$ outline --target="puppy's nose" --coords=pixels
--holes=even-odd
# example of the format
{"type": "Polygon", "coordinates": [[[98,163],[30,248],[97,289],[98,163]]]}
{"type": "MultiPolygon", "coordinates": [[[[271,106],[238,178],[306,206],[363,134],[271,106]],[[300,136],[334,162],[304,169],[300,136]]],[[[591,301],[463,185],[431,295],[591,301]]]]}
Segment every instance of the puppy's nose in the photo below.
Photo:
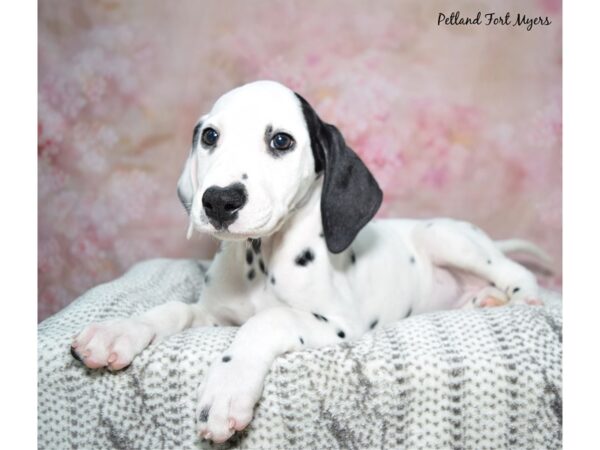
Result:
{"type": "Polygon", "coordinates": [[[235,183],[225,187],[212,186],[205,191],[202,197],[202,202],[204,210],[212,225],[219,229],[226,227],[232,223],[237,219],[237,212],[244,206],[247,201],[247,194],[244,185],[240,183],[235,183]]]}

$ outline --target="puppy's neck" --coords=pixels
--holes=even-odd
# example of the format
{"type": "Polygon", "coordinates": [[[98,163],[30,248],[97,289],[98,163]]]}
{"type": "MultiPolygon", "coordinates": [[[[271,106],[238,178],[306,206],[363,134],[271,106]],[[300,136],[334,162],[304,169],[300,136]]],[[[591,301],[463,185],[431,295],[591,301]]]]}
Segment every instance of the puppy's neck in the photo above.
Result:
{"type": "Polygon", "coordinates": [[[323,185],[323,177],[319,176],[312,184],[306,193],[290,211],[288,219],[283,225],[281,229],[277,231],[274,235],[288,233],[299,226],[300,224],[305,225],[305,221],[309,220],[311,223],[315,221],[321,226],[321,212],[320,208],[321,204],[321,197],[323,185]]]}
{"type": "Polygon", "coordinates": [[[265,266],[270,266],[273,261],[274,256],[274,252],[285,252],[288,247],[315,237],[321,237],[324,242],[321,218],[321,195],[323,183],[323,177],[319,177],[314,182],[306,193],[291,210],[287,218],[277,230],[271,235],[257,239],[249,239],[246,243],[246,248],[260,254],[265,266]]]}

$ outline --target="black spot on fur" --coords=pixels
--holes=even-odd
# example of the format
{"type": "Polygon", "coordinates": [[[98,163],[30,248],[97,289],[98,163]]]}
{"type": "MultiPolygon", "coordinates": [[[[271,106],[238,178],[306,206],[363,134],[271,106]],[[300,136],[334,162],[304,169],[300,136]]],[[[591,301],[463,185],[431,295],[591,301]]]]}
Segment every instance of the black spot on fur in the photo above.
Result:
{"type": "Polygon", "coordinates": [[[273,131],[273,126],[270,124],[268,124],[265,129],[264,137],[266,145],[269,146],[269,142],[271,138],[271,135],[273,131]]]}
{"type": "Polygon", "coordinates": [[[258,239],[251,239],[251,244],[253,249],[256,254],[260,253],[261,247],[261,240],[260,238],[258,239]]]}
{"type": "Polygon", "coordinates": [[[247,276],[249,280],[250,280],[254,279],[255,275],[255,271],[256,270],[252,269],[248,272],[247,276]]]}
{"type": "Polygon", "coordinates": [[[378,324],[378,319],[374,319],[376,320],[372,321],[369,327],[371,330],[375,328],[378,324]]]}
{"type": "Polygon", "coordinates": [[[337,336],[343,339],[344,337],[345,339],[345,334],[343,330],[339,330],[337,333],[337,336]]]}
{"type": "Polygon", "coordinates": [[[304,341],[302,337],[300,335],[299,340],[301,344],[304,344],[304,341]]]}
{"type": "Polygon", "coordinates": [[[296,257],[295,262],[297,265],[301,266],[305,266],[314,260],[315,255],[314,254],[311,249],[305,249],[301,254],[296,257]]]}
{"type": "Polygon", "coordinates": [[[83,359],[79,356],[73,347],[71,347],[70,350],[70,352],[73,358],[82,363],[83,363],[83,359]]]}
{"type": "Polygon", "coordinates": [[[487,261],[487,264],[491,264],[492,262],[489,258],[487,261]]]}
{"type": "Polygon", "coordinates": [[[353,250],[352,249],[350,253],[351,263],[354,264],[356,263],[356,256],[353,250]]]}
{"type": "Polygon", "coordinates": [[[433,222],[430,222],[426,224],[426,227],[429,228],[432,226],[433,226],[433,222]]]}
{"type": "Polygon", "coordinates": [[[319,235],[319,237],[324,238],[324,234],[322,231],[319,235]]]}
{"type": "Polygon", "coordinates": [[[478,298],[474,297],[472,299],[472,303],[475,304],[477,299],[478,298]]]}
{"type": "Polygon", "coordinates": [[[405,317],[406,318],[408,318],[412,313],[412,307],[410,307],[405,317]]]}
{"type": "Polygon", "coordinates": [[[317,313],[312,312],[313,316],[318,320],[326,322],[328,322],[328,319],[324,316],[321,315],[317,313]]]}
{"type": "Polygon", "coordinates": [[[275,285],[276,281],[276,280],[274,276],[271,276],[270,280],[271,284],[275,285]]]}
{"type": "Polygon", "coordinates": [[[496,284],[493,282],[488,283],[491,285],[489,286],[496,287],[496,284]]]}
{"type": "Polygon", "coordinates": [[[248,179],[248,175],[245,173],[242,174],[242,179],[244,180],[248,179]]]}
{"type": "Polygon", "coordinates": [[[265,267],[264,263],[262,259],[259,259],[259,267],[261,271],[264,275],[267,275],[268,273],[265,267]]]}
{"type": "Polygon", "coordinates": [[[224,357],[223,355],[222,361],[226,363],[230,361],[231,361],[231,356],[227,355],[225,355],[224,357]]]}
{"type": "Polygon", "coordinates": [[[415,264],[416,261],[414,256],[411,255],[410,260],[409,260],[411,264],[415,264]]]}
{"type": "Polygon", "coordinates": [[[253,254],[251,250],[249,249],[247,249],[246,254],[246,261],[248,265],[252,264],[253,260],[253,254]]]}
{"type": "Polygon", "coordinates": [[[519,287],[515,287],[512,292],[513,292],[513,294],[518,292],[519,290],[520,292],[520,288],[519,287]]]}
{"type": "Polygon", "coordinates": [[[211,407],[207,406],[200,411],[199,417],[199,421],[202,422],[207,422],[209,415],[210,408],[211,407]]]}
{"type": "Polygon", "coordinates": [[[207,273],[204,278],[204,282],[205,284],[209,284],[210,280],[210,277],[207,273]]]}

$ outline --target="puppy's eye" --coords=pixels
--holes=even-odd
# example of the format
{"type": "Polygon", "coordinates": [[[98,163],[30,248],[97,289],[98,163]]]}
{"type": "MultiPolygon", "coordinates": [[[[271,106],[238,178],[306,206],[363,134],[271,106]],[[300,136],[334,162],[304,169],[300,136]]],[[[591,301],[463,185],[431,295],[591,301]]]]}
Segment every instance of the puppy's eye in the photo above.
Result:
{"type": "Polygon", "coordinates": [[[206,146],[211,147],[215,145],[219,137],[218,133],[215,129],[211,128],[206,128],[202,133],[202,143],[206,146]]]}
{"type": "Polygon", "coordinates": [[[270,147],[276,150],[288,150],[293,146],[295,142],[293,138],[289,135],[285,133],[276,133],[271,140],[270,147]]]}

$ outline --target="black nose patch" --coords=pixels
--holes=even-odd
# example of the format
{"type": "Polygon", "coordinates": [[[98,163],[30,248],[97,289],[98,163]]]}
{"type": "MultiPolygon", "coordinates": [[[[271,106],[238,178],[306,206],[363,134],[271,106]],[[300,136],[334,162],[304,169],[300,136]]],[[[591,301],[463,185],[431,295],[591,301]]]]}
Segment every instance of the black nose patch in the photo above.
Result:
{"type": "Polygon", "coordinates": [[[239,210],[243,208],[247,201],[247,192],[244,185],[238,182],[225,187],[212,186],[205,191],[202,197],[202,203],[205,213],[209,219],[210,223],[217,229],[225,229],[237,219],[239,210]]]}

